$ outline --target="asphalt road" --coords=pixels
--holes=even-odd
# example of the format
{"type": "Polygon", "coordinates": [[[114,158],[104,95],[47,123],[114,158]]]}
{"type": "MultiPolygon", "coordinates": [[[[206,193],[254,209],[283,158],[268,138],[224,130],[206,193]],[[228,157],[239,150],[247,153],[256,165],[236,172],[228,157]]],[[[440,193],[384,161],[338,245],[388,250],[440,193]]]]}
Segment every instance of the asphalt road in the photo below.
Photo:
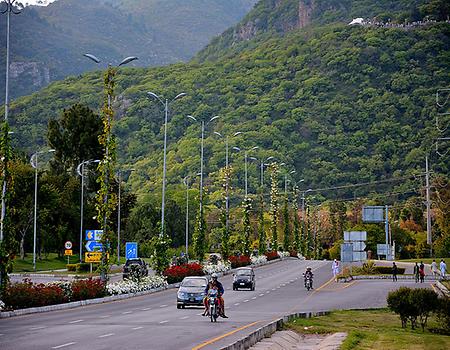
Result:
{"type": "Polygon", "coordinates": [[[414,282],[368,281],[357,281],[346,284],[336,283],[331,280],[331,263],[322,261],[301,261],[288,259],[274,264],[261,267],[255,270],[257,278],[255,291],[231,291],[232,276],[226,276],[221,279],[226,291],[224,296],[229,319],[219,319],[217,323],[211,323],[208,318],[201,316],[202,308],[176,309],[176,289],[168,290],[153,294],[105,304],[93,305],[74,309],[22,316],[9,319],[0,319],[0,350],[39,349],[94,349],[219,349],[279,316],[298,311],[311,311],[384,306],[387,292],[401,285],[417,286],[414,282]],[[314,284],[316,289],[308,292],[304,289],[301,274],[309,264],[315,272],[314,284]]]}

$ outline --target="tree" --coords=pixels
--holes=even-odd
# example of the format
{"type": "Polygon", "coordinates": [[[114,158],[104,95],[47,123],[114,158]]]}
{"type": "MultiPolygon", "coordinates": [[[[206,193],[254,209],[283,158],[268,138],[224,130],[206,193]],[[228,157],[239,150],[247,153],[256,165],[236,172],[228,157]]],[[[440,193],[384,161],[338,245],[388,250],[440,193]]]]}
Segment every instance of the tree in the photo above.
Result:
{"type": "Polygon", "coordinates": [[[259,223],[258,232],[259,230],[258,239],[259,243],[258,250],[259,254],[265,254],[267,250],[267,246],[265,229],[264,224],[264,198],[263,193],[261,188],[260,199],[260,206],[258,214],[259,218],[259,223]]]}
{"type": "Polygon", "coordinates": [[[199,261],[203,261],[206,251],[207,246],[206,237],[206,224],[204,216],[203,209],[199,209],[197,215],[194,231],[193,237],[194,247],[194,252],[195,256],[199,261]]]}
{"type": "Polygon", "coordinates": [[[277,250],[278,248],[278,227],[277,229],[278,223],[278,183],[277,179],[278,173],[278,163],[272,163],[269,167],[270,174],[271,178],[271,219],[272,245],[272,249],[277,250]]]}
{"type": "Polygon", "coordinates": [[[285,202],[283,207],[283,211],[284,231],[284,236],[283,245],[284,251],[289,251],[291,247],[291,243],[290,234],[291,233],[290,226],[290,218],[289,211],[288,200],[289,199],[285,198],[285,202]]]}
{"type": "Polygon", "coordinates": [[[298,253],[299,252],[303,252],[301,251],[300,232],[300,224],[298,214],[298,206],[297,202],[298,194],[298,188],[296,185],[294,188],[294,199],[292,204],[294,216],[294,224],[293,222],[294,228],[294,229],[293,250],[298,253]]]}
{"type": "Polygon", "coordinates": [[[251,203],[252,202],[250,198],[246,197],[242,205],[243,205],[243,242],[244,240],[243,251],[244,255],[249,256],[250,256],[250,242],[251,230],[252,230],[250,221],[251,203]]]}

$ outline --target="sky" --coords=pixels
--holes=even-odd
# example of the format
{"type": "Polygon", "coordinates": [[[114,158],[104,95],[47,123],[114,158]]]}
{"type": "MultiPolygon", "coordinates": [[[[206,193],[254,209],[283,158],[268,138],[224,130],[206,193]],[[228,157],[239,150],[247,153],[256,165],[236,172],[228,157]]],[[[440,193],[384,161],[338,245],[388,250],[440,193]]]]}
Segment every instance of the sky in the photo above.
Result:
{"type": "Polygon", "coordinates": [[[21,3],[26,6],[31,5],[41,5],[45,6],[52,2],[57,1],[55,0],[16,0],[16,3],[21,3]]]}

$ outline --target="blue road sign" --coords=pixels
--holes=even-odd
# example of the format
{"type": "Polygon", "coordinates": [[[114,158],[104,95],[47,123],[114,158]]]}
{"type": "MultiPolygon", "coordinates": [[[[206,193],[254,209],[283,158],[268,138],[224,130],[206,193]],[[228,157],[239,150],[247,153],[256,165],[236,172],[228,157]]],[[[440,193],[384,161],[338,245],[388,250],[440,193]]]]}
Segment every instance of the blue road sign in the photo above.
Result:
{"type": "Polygon", "coordinates": [[[98,251],[102,252],[103,251],[103,247],[102,243],[101,243],[97,241],[91,241],[93,240],[89,241],[88,241],[85,246],[88,253],[89,252],[98,251]]]}
{"type": "Polygon", "coordinates": [[[126,254],[126,258],[127,260],[130,259],[138,258],[138,246],[137,242],[126,242],[126,246],[125,248],[126,254]]]}
{"type": "Polygon", "coordinates": [[[86,230],[85,233],[85,240],[90,241],[100,241],[102,237],[103,233],[103,230],[86,230]]]}

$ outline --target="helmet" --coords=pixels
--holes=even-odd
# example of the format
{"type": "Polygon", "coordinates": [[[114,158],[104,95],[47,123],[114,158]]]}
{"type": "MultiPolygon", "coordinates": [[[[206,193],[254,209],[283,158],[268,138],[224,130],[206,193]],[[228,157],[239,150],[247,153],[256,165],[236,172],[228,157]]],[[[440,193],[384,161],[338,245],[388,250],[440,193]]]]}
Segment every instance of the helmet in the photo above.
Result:
{"type": "Polygon", "coordinates": [[[218,277],[217,273],[213,273],[211,276],[213,280],[214,278],[216,281],[218,277]]]}
{"type": "Polygon", "coordinates": [[[307,267],[307,271],[310,271],[311,269],[311,267],[307,267]]]}

